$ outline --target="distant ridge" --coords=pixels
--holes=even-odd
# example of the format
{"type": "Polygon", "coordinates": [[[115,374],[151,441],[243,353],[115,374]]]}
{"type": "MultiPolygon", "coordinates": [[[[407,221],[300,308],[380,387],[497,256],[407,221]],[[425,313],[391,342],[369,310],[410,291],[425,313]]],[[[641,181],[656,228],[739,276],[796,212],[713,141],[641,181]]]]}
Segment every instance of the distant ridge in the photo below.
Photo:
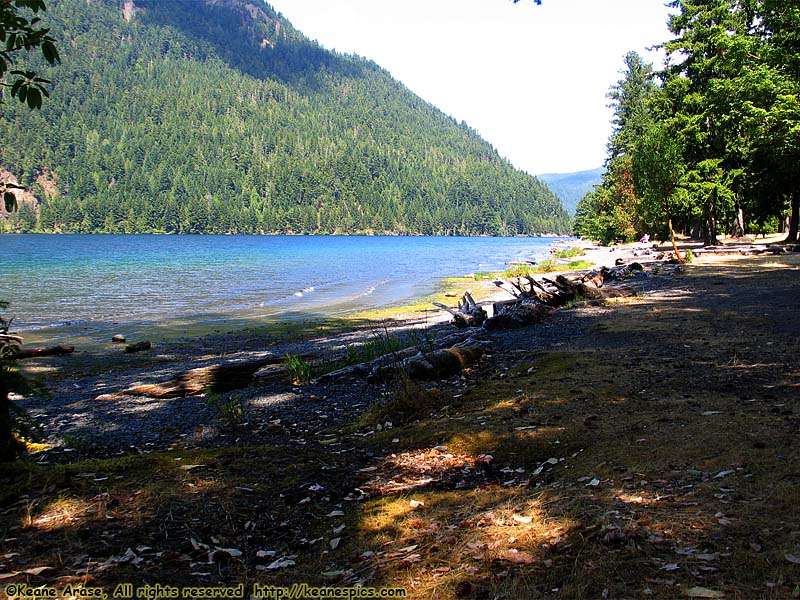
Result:
{"type": "Polygon", "coordinates": [[[408,90],[374,62],[361,57],[330,52],[304,36],[270,6],[260,0],[49,0],[45,19],[60,47],[61,66],[32,65],[56,86],[40,113],[8,101],[0,113],[0,165],[36,196],[10,216],[0,214],[0,231],[219,233],[273,233],[439,235],[526,235],[569,232],[569,217],[545,183],[514,168],[469,126],[455,121],[408,90]]]}
{"type": "Polygon", "coordinates": [[[561,201],[565,209],[570,215],[574,215],[578,203],[585,194],[602,181],[602,174],[606,171],[602,166],[601,168],[570,173],[553,173],[538,175],[539,179],[545,182],[561,201]]]}

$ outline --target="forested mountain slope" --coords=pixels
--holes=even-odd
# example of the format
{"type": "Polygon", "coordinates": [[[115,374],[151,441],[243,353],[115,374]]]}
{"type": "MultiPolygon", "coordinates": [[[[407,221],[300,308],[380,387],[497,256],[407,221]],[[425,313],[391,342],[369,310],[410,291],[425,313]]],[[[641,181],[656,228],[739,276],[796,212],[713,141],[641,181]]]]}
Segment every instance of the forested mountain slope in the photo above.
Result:
{"type": "Polygon", "coordinates": [[[570,173],[554,173],[538,175],[539,179],[548,185],[561,201],[568,213],[574,215],[577,206],[581,198],[601,182],[605,167],[595,169],[570,173]]]}
{"type": "Polygon", "coordinates": [[[0,114],[1,165],[32,190],[37,199],[6,220],[5,229],[74,232],[189,232],[484,234],[511,235],[569,231],[569,219],[557,199],[541,181],[516,170],[465,124],[459,124],[416,96],[370,60],[326,51],[294,29],[288,21],[258,0],[50,0],[46,18],[59,44],[63,64],[52,69],[38,63],[35,67],[56,84],[42,111],[32,111],[7,101],[0,114]]]}

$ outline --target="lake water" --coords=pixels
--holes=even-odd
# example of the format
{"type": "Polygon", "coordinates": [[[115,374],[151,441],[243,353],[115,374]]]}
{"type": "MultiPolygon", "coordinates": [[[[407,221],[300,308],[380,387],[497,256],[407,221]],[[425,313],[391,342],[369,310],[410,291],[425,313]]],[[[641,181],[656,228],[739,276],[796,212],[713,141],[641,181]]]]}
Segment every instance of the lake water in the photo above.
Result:
{"type": "Polygon", "coordinates": [[[89,333],[103,331],[117,323],[155,324],[223,321],[234,317],[252,319],[306,315],[332,315],[363,308],[399,304],[433,292],[440,278],[503,269],[509,261],[539,259],[548,254],[551,245],[563,238],[512,238],[277,236],[70,235],[0,235],[0,298],[12,303],[5,316],[14,316],[14,329],[21,332],[66,325],[89,333]]]}

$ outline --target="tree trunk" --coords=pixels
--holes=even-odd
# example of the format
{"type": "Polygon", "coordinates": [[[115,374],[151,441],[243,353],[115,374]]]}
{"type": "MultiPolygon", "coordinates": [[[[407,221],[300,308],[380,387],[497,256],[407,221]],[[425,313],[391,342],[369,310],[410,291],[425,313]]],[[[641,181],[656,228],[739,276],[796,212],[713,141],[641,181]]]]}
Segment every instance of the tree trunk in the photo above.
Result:
{"type": "Polygon", "coordinates": [[[745,227],[744,212],[741,206],[737,206],[735,214],[735,218],[730,232],[730,236],[736,238],[742,238],[745,234],[745,227]]]}
{"type": "Polygon", "coordinates": [[[800,219],[800,189],[795,189],[792,194],[788,236],[785,241],[788,242],[798,242],[798,227],[800,219]]]}
{"type": "Polygon", "coordinates": [[[685,258],[681,256],[680,252],[677,245],[675,238],[675,234],[671,217],[668,219],[668,223],[671,240],[672,245],[675,253],[676,259],[681,263],[685,263],[685,258]]]}

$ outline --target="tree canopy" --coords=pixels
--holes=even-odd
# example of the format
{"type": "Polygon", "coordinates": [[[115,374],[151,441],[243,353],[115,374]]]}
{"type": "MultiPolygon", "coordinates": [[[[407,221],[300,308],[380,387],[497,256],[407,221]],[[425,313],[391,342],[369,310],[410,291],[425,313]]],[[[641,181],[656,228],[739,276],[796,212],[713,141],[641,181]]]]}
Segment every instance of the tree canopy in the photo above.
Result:
{"type": "Polygon", "coordinates": [[[663,70],[656,73],[627,56],[625,77],[609,93],[615,110],[615,128],[609,143],[608,173],[602,185],[584,198],[579,208],[575,230],[581,235],[605,241],[632,239],[646,232],[666,234],[671,222],[678,231],[702,237],[707,244],[714,244],[721,233],[739,234],[775,231],[789,214],[788,240],[797,241],[800,174],[795,166],[800,162],[800,37],[800,5],[774,0],[675,0],[669,5],[676,10],[668,22],[674,37],[663,44],[669,58],[663,70]],[[619,157],[630,157],[633,189],[620,190],[617,185],[619,157]]]}

